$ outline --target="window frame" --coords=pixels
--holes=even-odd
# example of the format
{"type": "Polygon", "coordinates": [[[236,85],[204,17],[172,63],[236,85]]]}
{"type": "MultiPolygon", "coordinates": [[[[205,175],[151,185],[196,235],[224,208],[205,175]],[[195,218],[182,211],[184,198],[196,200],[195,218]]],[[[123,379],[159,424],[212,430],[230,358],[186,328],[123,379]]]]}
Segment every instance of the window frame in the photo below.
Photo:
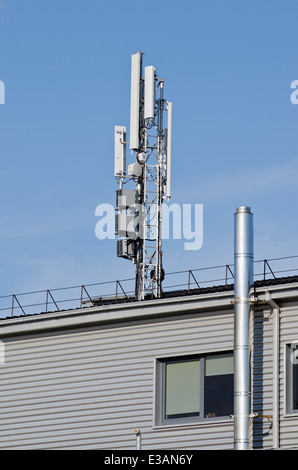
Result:
{"type": "MultiPolygon", "coordinates": [[[[286,351],[285,355],[286,361],[286,368],[285,366],[286,374],[286,398],[285,403],[286,405],[285,414],[292,415],[298,415],[298,405],[295,409],[293,405],[294,399],[294,374],[298,372],[298,360],[296,364],[291,361],[292,355],[296,349],[298,350],[298,342],[292,342],[287,344],[286,345],[286,351]],[[295,373],[294,368],[295,364],[297,367],[295,373]]],[[[298,389],[297,394],[298,396],[298,389]]]]}
{"type": "Polygon", "coordinates": [[[219,351],[197,354],[171,356],[167,356],[156,358],[155,363],[156,374],[155,393],[155,426],[171,426],[193,424],[198,424],[206,422],[227,420],[233,414],[233,410],[231,415],[219,416],[205,416],[204,410],[205,404],[205,361],[207,357],[218,356],[218,355],[231,354],[234,360],[234,351],[230,349],[229,350],[219,351]],[[199,398],[200,408],[200,416],[184,416],[172,418],[166,418],[165,414],[166,404],[166,365],[170,363],[179,363],[184,362],[200,360],[200,383],[199,388],[200,394],[199,398]]]}

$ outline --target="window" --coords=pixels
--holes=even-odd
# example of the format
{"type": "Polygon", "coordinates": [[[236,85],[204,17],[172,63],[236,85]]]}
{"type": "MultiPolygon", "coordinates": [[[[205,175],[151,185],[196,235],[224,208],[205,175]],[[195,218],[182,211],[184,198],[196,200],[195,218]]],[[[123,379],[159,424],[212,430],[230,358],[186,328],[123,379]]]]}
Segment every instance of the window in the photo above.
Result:
{"type": "Polygon", "coordinates": [[[289,413],[298,412],[298,344],[291,344],[287,346],[287,351],[286,355],[287,361],[287,369],[286,387],[287,385],[286,394],[287,392],[286,402],[287,412],[289,413]]]}
{"type": "Polygon", "coordinates": [[[173,362],[165,363],[165,418],[168,419],[178,418],[182,416],[185,417],[200,416],[200,361],[196,360],[191,361],[173,362]]]}
{"type": "Polygon", "coordinates": [[[205,360],[205,385],[204,389],[205,405],[204,409],[205,411],[205,417],[220,416],[227,416],[233,414],[233,398],[234,384],[233,361],[233,354],[219,354],[221,355],[207,356],[205,360]]]}
{"type": "Polygon", "coordinates": [[[233,412],[233,384],[234,380],[233,367],[233,352],[213,354],[195,356],[159,359],[157,369],[159,378],[158,383],[158,394],[159,406],[157,406],[158,414],[157,419],[160,424],[165,423],[190,422],[217,417],[230,416],[233,412]]]}

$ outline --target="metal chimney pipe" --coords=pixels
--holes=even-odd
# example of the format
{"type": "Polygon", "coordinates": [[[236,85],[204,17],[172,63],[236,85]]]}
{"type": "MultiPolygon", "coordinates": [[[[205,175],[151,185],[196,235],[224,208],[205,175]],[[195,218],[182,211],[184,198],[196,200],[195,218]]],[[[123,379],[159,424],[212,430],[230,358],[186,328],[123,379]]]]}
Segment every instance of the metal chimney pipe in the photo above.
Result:
{"type": "Polygon", "coordinates": [[[253,285],[253,215],[249,207],[241,206],[236,209],[234,227],[234,267],[235,271],[234,292],[234,450],[248,450],[250,447],[250,411],[251,406],[250,379],[249,321],[250,317],[250,290],[253,285]]]}

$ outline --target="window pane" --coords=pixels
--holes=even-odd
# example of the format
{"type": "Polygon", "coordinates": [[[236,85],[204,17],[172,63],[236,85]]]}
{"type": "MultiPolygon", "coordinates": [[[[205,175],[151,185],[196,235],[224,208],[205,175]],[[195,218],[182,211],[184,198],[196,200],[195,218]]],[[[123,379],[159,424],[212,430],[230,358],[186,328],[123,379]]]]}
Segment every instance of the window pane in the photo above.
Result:
{"type": "Polygon", "coordinates": [[[200,361],[184,361],[177,363],[166,363],[166,394],[165,413],[167,419],[185,416],[198,416],[200,413],[200,361]]]}
{"type": "Polygon", "coordinates": [[[221,354],[209,356],[206,357],[205,370],[205,375],[208,376],[212,375],[212,376],[216,375],[227,374],[233,374],[234,370],[234,360],[233,353],[227,353],[225,354],[221,354]]]}
{"type": "Polygon", "coordinates": [[[223,354],[206,357],[205,362],[205,409],[204,411],[205,417],[227,416],[233,413],[233,403],[234,399],[233,394],[234,385],[233,362],[233,353],[223,354]]]}

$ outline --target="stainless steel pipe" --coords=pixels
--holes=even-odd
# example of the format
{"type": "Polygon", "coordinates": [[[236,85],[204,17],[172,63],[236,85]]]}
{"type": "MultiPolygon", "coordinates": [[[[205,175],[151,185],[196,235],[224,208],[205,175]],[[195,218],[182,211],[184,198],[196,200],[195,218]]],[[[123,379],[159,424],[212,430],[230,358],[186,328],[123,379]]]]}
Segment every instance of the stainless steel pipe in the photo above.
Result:
{"type": "Polygon", "coordinates": [[[250,297],[250,291],[253,285],[253,215],[249,207],[241,206],[236,209],[234,227],[234,274],[235,278],[234,285],[234,450],[248,450],[250,447],[250,422],[251,404],[250,381],[250,329],[249,325],[251,304],[250,297]]]}

